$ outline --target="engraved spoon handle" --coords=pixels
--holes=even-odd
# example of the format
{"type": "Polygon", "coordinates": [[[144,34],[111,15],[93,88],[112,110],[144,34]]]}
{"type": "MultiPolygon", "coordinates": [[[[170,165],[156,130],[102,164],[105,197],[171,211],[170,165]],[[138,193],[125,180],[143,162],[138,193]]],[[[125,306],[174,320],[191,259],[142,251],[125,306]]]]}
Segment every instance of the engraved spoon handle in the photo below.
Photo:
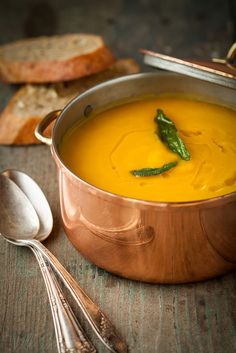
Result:
{"type": "Polygon", "coordinates": [[[57,280],[49,264],[45,260],[40,251],[32,247],[30,247],[34,254],[39,264],[44,280],[48,295],[52,313],[56,337],[57,343],[58,352],[61,353],[71,352],[72,353],[96,353],[96,350],[93,346],[88,340],[84,333],[71,308],[68,303],[64,297],[57,280]]]}
{"type": "Polygon", "coordinates": [[[82,289],[74,279],[61,264],[53,254],[37,240],[33,239],[34,240],[23,240],[24,244],[36,249],[40,251],[42,255],[46,258],[52,267],[55,271],[60,277],[63,282],[70,292],[77,304],[80,308],[98,337],[112,353],[127,353],[127,347],[123,340],[119,336],[114,327],[109,320],[105,315],[100,309],[82,289]]]}

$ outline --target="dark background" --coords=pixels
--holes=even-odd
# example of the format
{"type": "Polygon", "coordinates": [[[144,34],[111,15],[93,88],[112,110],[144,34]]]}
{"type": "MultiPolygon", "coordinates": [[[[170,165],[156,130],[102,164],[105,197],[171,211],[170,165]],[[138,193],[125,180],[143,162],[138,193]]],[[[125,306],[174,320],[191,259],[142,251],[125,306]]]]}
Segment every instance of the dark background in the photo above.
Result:
{"type": "Polygon", "coordinates": [[[4,43],[25,37],[58,34],[72,32],[90,32],[102,35],[118,57],[130,56],[135,57],[141,64],[141,55],[137,52],[140,47],[152,49],[167,54],[180,57],[207,58],[213,56],[224,56],[232,42],[236,40],[236,0],[129,0],[87,0],[71,0],[67,1],[61,0],[14,0],[1,0],[0,5],[0,43],[4,43]]]}

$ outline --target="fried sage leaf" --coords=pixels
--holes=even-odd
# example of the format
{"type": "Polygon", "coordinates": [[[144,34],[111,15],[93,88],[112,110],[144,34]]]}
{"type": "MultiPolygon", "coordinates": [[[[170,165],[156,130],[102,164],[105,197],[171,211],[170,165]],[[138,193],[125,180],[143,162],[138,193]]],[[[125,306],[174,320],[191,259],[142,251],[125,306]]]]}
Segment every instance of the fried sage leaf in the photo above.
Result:
{"type": "Polygon", "coordinates": [[[157,111],[157,115],[155,118],[155,122],[156,122],[158,126],[158,130],[156,133],[160,136],[161,140],[167,144],[170,150],[171,150],[179,155],[182,159],[187,161],[190,160],[190,154],[187,149],[183,141],[179,136],[175,124],[166,116],[162,110],[158,109],[157,111]]]}
{"type": "Polygon", "coordinates": [[[165,164],[161,167],[157,168],[145,168],[134,170],[131,171],[131,174],[137,177],[142,177],[153,176],[158,175],[165,172],[169,170],[177,165],[177,162],[172,162],[165,164]]]}

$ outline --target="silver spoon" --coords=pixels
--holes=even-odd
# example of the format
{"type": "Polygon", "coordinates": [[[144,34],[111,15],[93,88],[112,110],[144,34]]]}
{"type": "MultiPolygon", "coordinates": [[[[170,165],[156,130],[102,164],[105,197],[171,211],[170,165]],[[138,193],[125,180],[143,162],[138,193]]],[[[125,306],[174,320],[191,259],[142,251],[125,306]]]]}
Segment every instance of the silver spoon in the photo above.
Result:
{"type": "MultiPolygon", "coordinates": [[[[73,278],[65,269],[55,257],[55,256],[48,251],[37,239],[30,239],[25,237],[22,233],[20,238],[21,245],[29,246],[39,251],[48,261],[53,268],[58,274],[64,283],[71,293],[77,304],[79,306],[92,327],[99,338],[107,347],[111,351],[115,353],[123,353],[127,352],[127,346],[118,335],[115,329],[111,323],[108,319],[91,299],[87,295],[73,278]]],[[[30,183],[31,178],[27,177],[29,178],[27,184],[27,188],[30,190],[33,184],[30,183]]],[[[40,195],[35,191],[36,195],[37,195],[36,199],[40,199],[40,195]]],[[[12,194],[14,194],[14,188],[12,188],[12,194]]],[[[2,211],[0,206],[0,218],[2,211]]],[[[18,208],[20,208],[20,204],[18,201],[18,208]]],[[[2,195],[2,193],[0,186],[0,191],[2,195]]],[[[4,204],[4,197],[3,202],[4,204]]]]}
{"type": "MultiPolygon", "coordinates": [[[[4,211],[7,219],[3,218],[1,220],[0,232],[4,235],[8,234],[12,240],[6,239],[16,245],[25,245],[20,239],[26,235],[27,239],[35,236],[37,240],[42,241],[50,234],[53,224],[53,220],[50,208],[46,199],[43,193],[37,184],[29,177],[25,174],[21,172],[13,170],[6,170],[0,177],[0,181],[1,199],[5,200],[4,204],[0,204],[3,213],[4,211]],[[21,207],[15,207],[20,203],[21,207]],[[26,195],[31,198],[29,200],[26,195]]],[[[34,253],[39,264],[45,283],[51,308],[56,336],[58,352],[62,353],[70,351],[81,353],[95,353],[96,351],[92,344],[88,341],[73,312],[63,295],[54,273],[48,265],[40,252],[34,248],[30,247],[34,253]]]]}

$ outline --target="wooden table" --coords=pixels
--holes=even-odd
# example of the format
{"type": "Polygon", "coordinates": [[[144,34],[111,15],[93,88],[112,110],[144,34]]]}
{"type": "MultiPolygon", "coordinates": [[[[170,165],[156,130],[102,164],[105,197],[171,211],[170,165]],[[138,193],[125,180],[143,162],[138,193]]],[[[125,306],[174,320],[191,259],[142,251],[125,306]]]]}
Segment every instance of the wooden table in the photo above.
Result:
{"type": "MultiPolygon", "coordinates": [[[[56,169],[47,146],[11,147],[0,146],[0,170],[7,168],[15,168],[25,171],[37,181],[45,192],[51,206],[54,218],[54,228],[52,234],[45,244],[77,280],[85,290],[109,317],[128,344],[131,353],[236,353],[236,274],[232,273],[220,278],[196,284],[180,285],[154,285],[136,282],[116,277],[98,268],[83,258],[72,246],[67,239],[60,223],[56,169]]],[[[1,43],[27,36],[78,31],[101,33],[118,57],[131,56],[137,59],[141,65],[142,59],[138,53],[138,47],[145,47],[176,56],[206,58],[212,55],[224,56],[229,46],[236,38],[236,14],[234,1],[215,0],[200,2],[183,0],[179,1],[101,1],[31,1],[1,1],[0,8],[0,39],[1,43]]],[[[25,248],[18,248],[0,239],[0,353],[35,353],[56,352],[56,344],[49,304],[40,271],[31,252],[25,248]]],[[[82,316],[77,312],[81,322],[100,353],[107,352],[91,331],[82,316]]],[[[0,88],[1,108],[5,105],[15,88],[2,84],[0,88]]]]}

